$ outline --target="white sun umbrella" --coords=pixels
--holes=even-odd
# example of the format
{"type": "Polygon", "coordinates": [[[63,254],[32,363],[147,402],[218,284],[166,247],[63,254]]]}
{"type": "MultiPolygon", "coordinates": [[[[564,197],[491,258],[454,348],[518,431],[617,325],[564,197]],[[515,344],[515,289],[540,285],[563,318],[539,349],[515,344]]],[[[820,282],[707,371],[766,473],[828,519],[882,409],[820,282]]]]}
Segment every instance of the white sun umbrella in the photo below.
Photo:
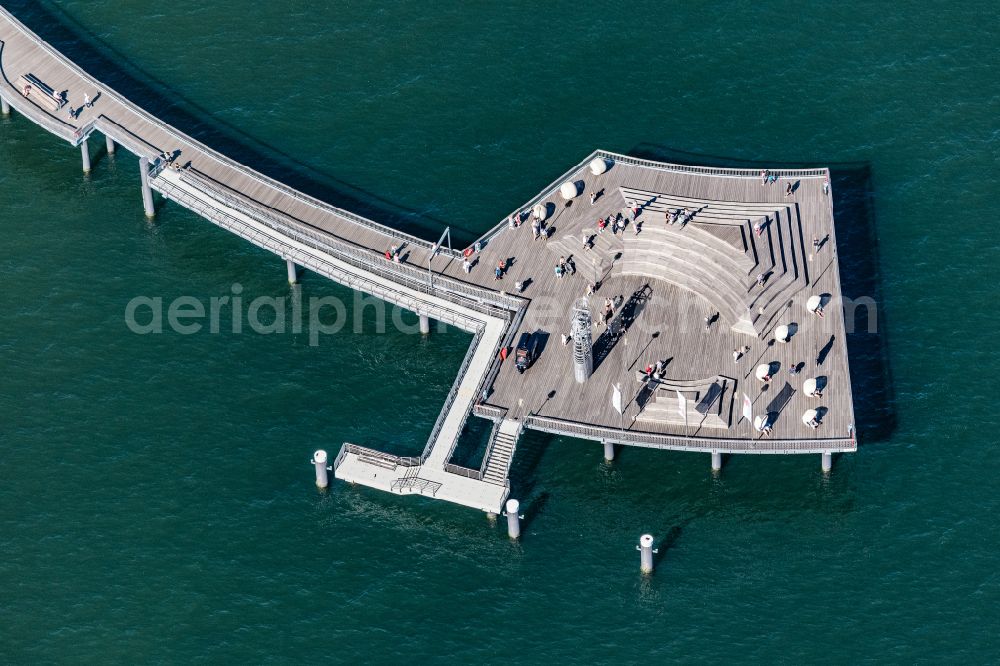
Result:
{"type": "Polygon", "coordinates": [[[822,300],[821,296],[817,295],[812,295],[807,301],[806,305],[807,309],[811,312],[816,312],[820,308],[822,304],[822,300]]]}
{"type": "Polygon", "coordinates": [[[536,218],[540,220],[545,220],[548,215],[548,208],[544,203],[540,203],[535,205],[533,209],[533,213],[536,218]]]}
{"type": "Polygon", "coordinates": [[[570,200],[578,196],[579,190],[576,183],[572,181],[567,181],[562,184],[560,188],[560,193],[565,200],[570,200]]]}
{"type": "Polygon", "coordinates": [[[809,425],[811,421],[817,418],[818,412],[814,409],[809,409],[803,414],[802,419],[802,423],[809,425]]]}
{"type": "Polygon", "coordinates": [[[769,376],[770,372],[770,366],[767,364],[761,364],[756,367],[755,371],[755,375],[758,380],[764,381],[769,376]]]}
{"type": "Polygon", "coordinates": [[[786,343],[789,339],[789,327],[786,325],[781,325],[775,328],[775,337],[779,342],[786,343]]]}
{"type": "Polygon", "coordinates": [[[803,387],[803,391],[807,394],[805,395],[813,396],[816,391],[817,387],[817,378],[809,378],[804,381],[803,387]]]}
{"type": "Polygon", "coordinates": [[[608,170],[609,166],[607,162],[604,158],[598,157],[591,161],[589,166],[591,171],[594,175],[598,175],[602,174],[608,170]]]}
{"type": "Polygon", "coordinates": [[[765,415],[758,415],[754,420],[754,426],[758,432],[762,432],[767,427],[768,423],[768,417],[765,415]]]}

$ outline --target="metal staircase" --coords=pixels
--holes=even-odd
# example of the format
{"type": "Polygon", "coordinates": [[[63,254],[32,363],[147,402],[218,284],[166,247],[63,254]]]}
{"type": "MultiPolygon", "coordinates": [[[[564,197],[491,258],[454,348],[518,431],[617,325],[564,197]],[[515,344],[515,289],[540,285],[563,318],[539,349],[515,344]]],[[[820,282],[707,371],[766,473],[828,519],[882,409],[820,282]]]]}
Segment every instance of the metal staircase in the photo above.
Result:
{"type": "Polygon", "coordinates": [[[494,436],[487,449],[486,460],[483,470],[482,480],[497,485],[506,485],[509,469],[515,452],[517,441],[522,429],[521,421],[514,419],[504,419],[494,432],[494,436]]]}

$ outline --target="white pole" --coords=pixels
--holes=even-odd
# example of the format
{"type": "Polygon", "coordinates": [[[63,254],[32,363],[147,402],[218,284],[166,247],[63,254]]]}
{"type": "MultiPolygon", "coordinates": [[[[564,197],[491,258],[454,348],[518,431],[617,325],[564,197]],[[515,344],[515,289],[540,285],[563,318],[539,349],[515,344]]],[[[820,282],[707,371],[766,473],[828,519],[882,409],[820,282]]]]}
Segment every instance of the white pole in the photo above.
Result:
{"type": "Polygon", "coordinates": [[[106,135],[106,146],[108,155],[113,155],[115,152],[115,144],[114,140],[110,137],[106,135]]]}
{"type": "Polygon", "coordinates": [[[428,335],[430,332],[430,321],[428,316],[424,315],[419,315],[419,330],[422,335],[428,335]]]}
{"type": "Polygon", "coordinates": [[[88,139],[84,138],[80,145],[81,151],[83,172],[88,174],[91,170],[91,161],[89,151],[88,139]]]}
{"type": "Polygon", "coordinates": [[[822,470],[824,474],[829,474],[832,468],[832,452],[823,452],[821,460],[822,470]]]}
{"type": "Polygon", "coordinates": [[[713,451],[711,455],[712,456],[711,461],[712,471],[717,472],[721,470],[722,466],[722,453],[713,451]]]}
{"type": "Polygon", "coordinates": [[[144,157],[140,157],[139,163],[140,167],[140,171],[141,185],[144,209],[146,217],[151,219],[155,216],[155,212],[152,195],[148,180],[149,162],[148,158],[144,157]]]}
{"type": "Polygon", "coordinates": [[[505,514],[507,518],[508,534],[511,539],[518,539],[520,535],[520,526],[519,522],[520,518],[518,514],[519,508],[519,501],[515,499],[508,499],[506,503],[506,509],[505,514]]]}
{"type": "Polygon", "coordinates": [[[645,534],[640,537],[639,546],[636,547],[640,552],[640,561],[642,573],[649,574],[653,572],[653,536],[649,534],[645,534]]]}
{"type": "Polygon", "coordinates": [[[297,265],[290,259],[286,259],[287,276],[289,284],[295,284],[298,282],[297,273],[297,265]]]}
{"type": "Polygon", "coordinates": [[[311,463],[315,466],[316,480],[317,488],[324,489],[328,487],[327,459],[327,453],[323,450],[316,450],[311,463]]]}
{"type": "Polygon", "coordinates": [[[610,462],[614,460],[615,454],[614,443],[606,441],[603,443],[604,449],[604,457],[606,461],[610,462]]]}
{"type": "Polygon", "coordinates": [[[9,116],[11,112],[10,106],[6,99],[0,98],[0,110],[3,116],[9,116]]]}

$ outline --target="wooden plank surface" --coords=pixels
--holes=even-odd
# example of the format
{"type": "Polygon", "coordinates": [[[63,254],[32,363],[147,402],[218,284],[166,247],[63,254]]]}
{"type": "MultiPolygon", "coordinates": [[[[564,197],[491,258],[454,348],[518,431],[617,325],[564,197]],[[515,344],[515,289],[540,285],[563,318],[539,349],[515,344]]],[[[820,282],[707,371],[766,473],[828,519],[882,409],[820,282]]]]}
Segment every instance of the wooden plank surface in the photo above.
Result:
{"type": "MultiPolygon", "coordinates": [[[[832,216],[822,177],[794,178],[795,194],[785,197],[785,179],[764,187],[758,178],[695,174],[676,169],[617,163],[597,177],[584,167],[573,177],[585,183],[582,194],[567,205],[556,191],[544,200],[553,204],[550,239],[533,241],[529,222],[489,240],[468,275],[457,260],[437,259],[434,268],[453,278],[488,288],[513,292],[516,281],[527,283],[523,295],[531,303],[518,331],[548,335],[541,358],[527,373],[518,376],[509,362],[501,369],[488,402],[516,415],[531,412],[572,421],[617,427],[622,424],[610,404],[611,385],[620,384],[628,400],[638,391],[633,370],[657,359],[668,360],[667,378],[692,381],[720,375],[736,378],[733,425],[722,437],[754,438],[750,425],[739,418],[739,398],[747,392],[759,414],[788,383],[774,427],[774,437],[800,439],[846,437],[854,418],[842,317],[839,312],[840,284],[832,216]],[[731,322],[721,319],[705,332],[702,319],[713,310],[710,293],[695,293],[659,279],[622,274],[626,248],[622,235],[598,234],[593,251],[583,250],[584,239],[597,232],[596,219],[621,211],[628,204],[622,190],[664,194],[661,205],[688,201],[693,209],[704,203],[706,210],[745,211],[748,216],[789,210],[782,223],[779,251],[769,236],[753,244],[763,263],[778,251],[804,276],[768,314],[768,327],[760,339],[730,330],[731,322]],[[625,299],[647,284],[653,295],[624,338],[612,346],[586,385],[574,383],[570,347],[562,347],[560,337],[570,329],[569,308],[592,281],[602,286],[590,299],[595,321],[605,297],[625,299]],[[823,400],[808,398],[801,391],[802,379],[820,375],[829,381],[823,400]],[[751,375],[757,362],[771,362],[781,365],[775,381],[764,387],[751,375]],[[824,319],[805,311],[805,300],[814,293],[833,297],[824,319]],[[799,330],[788,344],[773,343],[768,333],[779,323],[796,324],[799,330]],[[815,406],[827,409],[821,428],[814,430],[801,423],[802,412],[815,406]],[[560,258],[572,261],[576,273],[558,279],[553,269],[560,258]],[[739,363],[733,363],[732,350],[748,344],[752,349],[739,363]],[[494,281],[493,268],[500,262],[506,267],[503,281],[494,281]],[[804,363],[803,373],[793,378],[787,368],[804,363]],[[813,238],[828,239],[817,253],[810,244],[813,238]],[[603,193],[592,206],[588,197],[590,191],[603,193]]],[[[358,223],[349,215],[233,163],[179,131],[164,125],[41,45],[6,13],[0,13],[2,93],[19,111],[49,128],[84,131],[95,121],[128,148],[153,159],[161,151],[180,151],[177,160],[266,210],[271,210],[378,254],[400,242],[392,231],[358,223]],[[17,89],[17,77],[30,72],[66,95],[70,104],[54,114],[23,99],[17,89]],[[72,118],[66,109],[80,110],[85,92],[96,102],[72,118]]],[[[705,229],[724,240],[733,253],[733,267],[743,264],[748,223],[708,228],[722,221],[705,215],[705,229]]],[[[624,426],[638,430],[683,435],[716,436],[670,423],[634,422],[639,407],[630,399],[624,426]]],[[[408,263],[426,268],[429,255],[426,243],[412,242],[403,251],[408,263]]],[[[645,210],[637,220],[648,228],[664,224],[662,208],[645,210]]],[[[719,277],[719,281],[747,282],[747,273],[719,277]]],[[[681,261],[699,262],[696,251],[687,249],[681,261]]],[[[711,271],[725,271],[726,262],[714,261],[711,271]]],[[[692,231],[700,224],[697,214],[691,221],[692,231]]],[[[634,234],[632,224],[623,233],[634,234]]]]}

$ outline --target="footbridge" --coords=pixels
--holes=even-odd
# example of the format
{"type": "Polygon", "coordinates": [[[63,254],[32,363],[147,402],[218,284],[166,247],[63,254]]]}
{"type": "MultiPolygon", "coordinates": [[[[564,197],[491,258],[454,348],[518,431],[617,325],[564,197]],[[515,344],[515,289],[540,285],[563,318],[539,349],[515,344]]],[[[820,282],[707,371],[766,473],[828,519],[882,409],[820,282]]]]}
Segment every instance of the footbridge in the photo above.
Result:
{"type": "Polygon", "coordinates": [[[214,150],[88,74],[0,7],[0,102],[3,114],[29,120],[80,151],[83,171],[91,171],[92,142],[103,140],[110,155],[120,147],[138,156],[139,205],[151,219],[165,202],[173,202],[283,259],[293,284],[302,268],[417,313],[425,333],[432,318],[471,332],[474,338],[422,453],[413,457],[398,456],[350,443],[343,444],[333,464],[335,477],[397,494],[419,494],[498,514],[509,491],[508,475],[521,433],[527,428],[601,442],[607,452],[613,444],[712,453],[713,469],[722,454],[820,454],[826,471],[833,454],[857,449],[828,169],[774,170],[774,186],[757,171],[659,163],[599,150],[565,172],[465,249],[422,239],[309,196],[214,150]],[[582,298],[613,325],[592,335],[601,346],[589,377],[574,375],[573,345],[560,344],[570,330],[571,308],[582,298]],[[457,465],[451,460],[470,412],[495,424],[478,469],[457,465]],[[532,339],[536,357],[521,374],[507,357],[522,338],[532,339]],[[666,369],[657,381],[636,382],[636,371],[655,364],[666,369]],[[612,388],[626,394],[612,401],[612,388]]]}

